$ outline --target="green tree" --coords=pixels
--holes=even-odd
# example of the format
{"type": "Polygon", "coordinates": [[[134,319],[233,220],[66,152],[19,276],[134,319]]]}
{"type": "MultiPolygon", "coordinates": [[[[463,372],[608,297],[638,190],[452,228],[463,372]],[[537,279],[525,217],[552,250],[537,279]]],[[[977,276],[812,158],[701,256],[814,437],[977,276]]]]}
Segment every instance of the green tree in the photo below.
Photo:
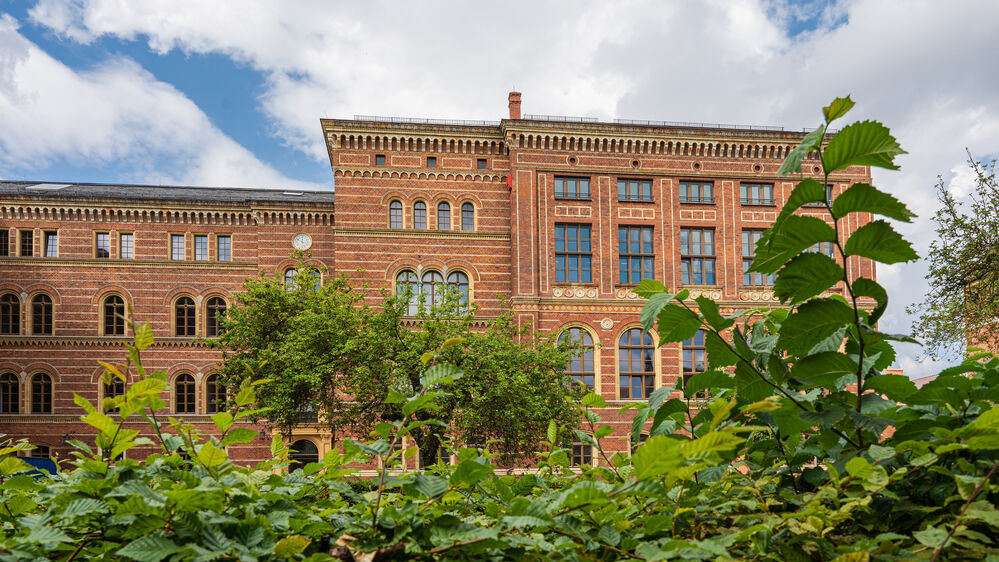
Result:
{"type": "Polygon", "coordinates": [[[425,356],[452,341],[440,358],[466,373],[439,402],[440,411],[421,414],[444,422],[453,428],[446,432],[441,425],[424,425],[411,433],[426,461],[433,462],[441,445],[449,438],[478,443],[494,441],[491,448],[509,463],[534,452],[550,421],[571,425],[579,417],[566,397],[573,392],[564,373],[570,347],[515,325],[509,312],[483,322],[450,291],[436,307],[421,305],[415,317],[406,315],[411,294],[384,295],[380,306],[370,306],[345,277],[334,277],[318,289],[310,280],[314,272],[302,264],[295,282],[286,287],[280,279],[262,277],[247,281],[223,321],[224,330],[217,343],[223,349],[222,380],[228,388],[237,388],[247,379],[273,379],[258,389],[260,405],[271,409],[264,416],[268,422],[286,430],[312,419],[330,428],[336,436],[365,435],[381,421],[399,419],[403,414],[398,403],[388,400],[390,388],[412,395],[420,391],[425,356]]]}
{"type": "Polygon", "coordinates": [[[941,206],[934,216],[937,236],[930,245],[928,279],[929,288],[924,301],[909,306],[906,311],[919,317],[913,328],[914,336],[923,342],[925,352],[934,358],[958,356],[968,342],[990,345],[999,340],[999,183],[995,173],[996,161],[977,162],[969,153],[969,164],[974,174],[975,184],[966,204],[950,193],[941,177],[936,185],[937,196],[941,206]]]}

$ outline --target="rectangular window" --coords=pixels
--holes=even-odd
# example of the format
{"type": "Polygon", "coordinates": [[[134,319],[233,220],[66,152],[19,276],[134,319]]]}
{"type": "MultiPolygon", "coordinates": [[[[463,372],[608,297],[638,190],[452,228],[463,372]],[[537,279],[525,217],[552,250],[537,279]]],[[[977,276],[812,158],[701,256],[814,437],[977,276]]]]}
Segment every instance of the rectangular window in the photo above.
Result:
{"type": "Polygon", "coordinates": [[[654,279],[653,227],[619,226],[619,282],[623,284],[636,284],[645,279],[654,279]]]}
{"type": "Polygon", "coordinates": [[[5,229],[0,230],[0,256],[9,256],[9,249],[10,241],[9,230],[5,229]]]}
{"type": "Polygon", "coordinates": [[[592,465],[593,460],[592,449],[591,445],[576,442],[572,444],[571,466],[587,466],[592,465]]]}
{"type": "Polygon", "coordinates": [[[33,231],[27,230],[25,231],[19,231],[20,243],[20,251],[19,255],[25,257],[29,257],[33,256],[33,231]]]}
{"type": "Polygon", "coordinates": [[[775,205],[773,187],[773,183],[752,183],[744,182],[740,184],[740,200],[742,205],[775,205]]]}
{"type": "Polygon", "coordinates": [[[681,228],[681,283],[685,285],[691,284],[696,285],[715,285],[714,229],[681,228]]]}
{"type": "MultiPolygon", "coordinates": [[[[704,330],[698,330],[692,338],[682,343],[682,376],[684,388],[685,389],[690,378],[697,373],[704,372],[707,367],[706,358],[705,335],[704,330]]],[[[706,391],[700,391],[695,394],[694,398],[708,398],[706,391]]]]}
{"type": "Polygon", "coordinates": [[[375,156],[375,165],[378,166],[385,166],[386,164],[386,156],[382,154],[379,154],[375,156]]]}
{"type": "Polygon", "coordinates": [[[170,236],[171,242],[171,260],[184,260],[185,256],[185,244],[184,235],[175,234],[170,236]]]}
{"type": "Polygon", "coordinates": [[[45,257],[58,257],[58,233],[54,231],[49,231],[44,233],[45,239],[45,257]]]}
{"type": "Polygon", "coordinates": [[[426,167],[429,168],[436,168],[437,166],[437,157],[429,156],[426,159],[426,167]]]}
{"type": "Polygon", "coordinates": [[[620,178],[617,180],[618,196],[619,201],[635,201],[652,202],[652,181],[640,179],[628,179],[620,178]]]}
{"type": "Polygon", "coordinates": [[[217,238],[217,261],[231,261],[231,237],[228,235],[219,235],[217,238]]]}
{"type": "Polygon", "coordinates": [[[806,207],[817,207],[824,208],[826,204],[831,206],[832,202],[832,194],[833,186],[830,184],[826,184],[825,188],[826,192],[826,203],[819,202],[815,202],[807,203],[802,206],[806,207]]]}
{"type": "Polygon", "coordinates": [[[106,259],[110,257],[110,252],[109,233],[105,232],[100,232],[95,234],[95,257],[101,259],[106,259]]]}
{"type": "Polygon", "coordinates": [[[592,282],[591,266],[590,225],[568,224],[555,224],[555,282],[580,282],[587,283],[592,282]]]}
{"type": "Polygon", "coordinates": [[[483,170],[487,169],[487,159],[477,159],[477,169],[482,170],[483,170]]]}
{"type": "Polygon", "coordinates": [[[554,176],[554,193],[556,199],[565,199],[588,200],[590,196],[589,178],[583,177],[554,176]]]}
{"type": "Polygon", "coordinates": [[[764,230],[742,230],[742,263],[744,275],[743,286],[772,286],[775,282],[775,274],[771,274],[767,275],[759,272],[748,273],[747,271],[751,266],[755,253],[755,248],[763,234],[764,230]]]}
{"type": "Polygon", "coordinates": [[[133,234],[129,233],[121,233],[119,241],[119,255],[120,259],[134,259],[134,241],[133,234]]]}
{"type": "Polygon", "coordinates": [[[707,181],[685,181],[679,181],[679,201],[682,203],[691,203],[710,204],[714,203],[713,196],[713,182],[707,181]]]}
{"type": "Polygon", "coordinates": [[[194,235],[194,242],[195,246],[194,251],[194,260],[203,261],[208,259],[208,235],[194,235]]]}
{"type": "Polygon", "coordinates": [[[816,244],[805,250],[806,252],[819,253],[825,254],[827,256],[835,259],[835,244],[832,242],[820,242],[816,244]]]}

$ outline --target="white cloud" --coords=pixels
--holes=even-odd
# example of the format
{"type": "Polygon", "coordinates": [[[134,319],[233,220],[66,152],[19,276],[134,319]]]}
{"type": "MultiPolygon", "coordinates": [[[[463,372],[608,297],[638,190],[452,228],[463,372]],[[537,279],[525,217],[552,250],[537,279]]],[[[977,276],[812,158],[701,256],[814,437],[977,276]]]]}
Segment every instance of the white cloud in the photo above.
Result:
{"type": "MultiPolygon", "coordinates": [[[[556,2],[544,1],[491,3],[443,2],[272,2],[208,3],[197,1],[41,0],[31,12],[34,21],[73,41],[88,42],[105,35],[145,41],[156,52],[221,53],[264,73],[268,81],[259,102],[279,138],[322,163],[326,157],[316,118],[324,116],[348,117],[355,113],[482,119],[503,117],[506,92],[515,87],[524,92],[524,112],[751,124],[777,124],[792,128],[817,125],[822,104],[849,92],[858,103],[850,119],[875,118],[888,124],[910,154],[901,158],[902,172],[874,171],[875,183],[895,194],[921,216],[916,224],[899,226],[923,255],[934,233],[930,219],[937,204],[932,190],[938,174],[960,191],[966,188],[965,147],[977,155],[999,153],[999,75],[990,70],[987,57],[999,50],[999,3],[987,0],[961,2],[858,0],[807,3],[755,0],[662,3],[653,0],[556,2]],[[816,29],[791,37],[787,30],[791,22],[816,22],[816,29]]],[[[883,323],[895,331],[907,331],[909,321],[903,306],[923,298],[923,263],[882,269],[882,280],[894,298],[883,323]]],[[[928,364],[908,360],[913,376],[927,374],[928,364]]]]}
{"type": "Polygon", "coordinates": [[[37,170],[62,160],[79,165],[114,165],[125,170],[127,181],[180,183],[213,186],[258,186],[322,188],[315,184],[290,180],[259,160],[251,153],[218,130],[195,104],[170,85],[159,81],[130,59],[114,59],[91,70],[74,71],[45,53],[19,33],[16,21],[9,16],[0,15],[0,122],[4,125],[0,139],[0,173],[10,169],[37,170]]]}

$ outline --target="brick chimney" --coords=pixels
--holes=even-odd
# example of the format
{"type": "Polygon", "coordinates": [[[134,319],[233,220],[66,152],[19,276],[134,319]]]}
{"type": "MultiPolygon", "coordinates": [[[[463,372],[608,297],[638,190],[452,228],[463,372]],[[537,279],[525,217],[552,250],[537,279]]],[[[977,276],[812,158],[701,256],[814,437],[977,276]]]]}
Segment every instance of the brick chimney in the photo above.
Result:
{"type": "Polygon", "coordinates": [[[521,119],[521,92],[510,92],[508,100],[509,102],[509,119],[521,119]]]}

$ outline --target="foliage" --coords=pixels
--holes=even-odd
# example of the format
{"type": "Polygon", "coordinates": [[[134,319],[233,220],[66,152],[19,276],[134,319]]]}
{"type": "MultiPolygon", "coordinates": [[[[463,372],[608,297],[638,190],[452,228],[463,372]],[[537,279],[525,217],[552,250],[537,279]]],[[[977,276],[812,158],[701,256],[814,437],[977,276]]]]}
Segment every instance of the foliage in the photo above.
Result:
{"type": "MultiPolygon", "coordinates": [[[[570,425],[578,418],[566,397],[568,390],[564,373],[570,347],[516,326],[509,311],[477,328],[473,311],[463,307],[454,293],[435,288],[445,296],[437,306],[421,306],[415,319],[406,315],[410,294],[385,295],[381,308],[365,305],[362,291],[351,287],[346,277],[335,277],[319,288],[309,282],[313,272],[300,263],[297,280],[289,291],[278,278],[248,279],[223,321],[224,330],[218,342],[223,354],[223,381],[232,389],[247,381],[266,377],[274,381],[258,390],[260,403],[269,408],[266,420],[287,430],[311,416],[334,431],[334,436],[365,435],[380,421],[398,419],[402,414],[397,404],[385,400],[391,388],[409,396],[421,391],[422,358],[452,341],[443,352],[443,359],[467,373],[448,395],[440,398],[433,416],[451,429],[436,425],[421,426],[412,436],[429,463],[436,462],[438,448],[449,440],[482,443],[494,439],[496,450],[507,464],[533,454],[551,419],[570,425]]],[[[419,416],[429,420],[431,412],[419,416]]]]}
{"type": "MultiPolygon", "coordinates": [[[[841,220],[850,213],[873,213],[903,221],[911,216],[902,204],[869,185],[853,186],[826,207],[831,224],[797,220],[796,206],[826,200],[820,183],[805,179],[758,246],[754,270],[777,273],[784,309],[740,311],[726,316],[712,300],[667,294],[661,285],[647,280],[637,290],[649,299],[641,315],[646,327],[657,325],[661,341],[679,342],[703,328],[711,370],[693,376],[682,391],[660,388],[636,412],[631,435],[650,434],[631,456],[604,452],[600,441],[615,431],[595,412],[608,406],[597,393],[584,395],[576,406],[584,422],[581,430],[549,423],[536,469],[522,476],[502,475],[489,448],[459,447],[455,466],[439,464],[419,473],[393,470],[398,458],[412,453],[395,447],[419,428],[441,423],[430,418],[469,375],[444,360],[464,343],[453,339],[419,359],[419,389],[389,389],[384,400],[398,409],[398,417],[379,423],[370,442],[346,441],[319,461],[286,475],[287,452],[278,438],[271,446],[275,459],[249,469],[229,462],[226,442],[233,443],[232,419],[254,413],[237,408],[214,418],[220,436],[203,435],[175,420],[163,425],[156,416],[164,377],[143,372],[137,356],[144,327],[137,330],[132,364],[141,375],[124,396],[97,406],[78,398],[87,422],[99,432],[100,452],[80,443],[74,470],[55,476],[30,477],[15,452],[31,447],[22,443],[0,449],[0,559],[38,558],[116,560],[296,559],[300,560],[479,559],[505,560],[730,559],[785,560],[999,560],[999,476],[999,359],[984,353],[970,357],[918,390],[906,377],[881,373],[894,355],[889,342],[907,338],[879,332],[874,325],[888,298],[874,280],[830,275],[850,255],[877,255],[883,261],[914,259],[911,249],[886,222],[871,222],[840,241],[841,220]],[[144,440],[107,413],[117,406],[123,420],[140,415],[151,425],[160,452],[140,461],[108,459],[144,440]],[[569,451],[559,445],[569,436],[594,446],[600,466],[569,467],[569,451]],[[822,239],[836,242],[838,259],[813,269],[799,253],[822,239]],[[377,464],[378,476],[366,484],[352,475],[357,462],[377,464]],[[706,390],[711,397],[693,408],[691,398],[706,390]],[[820,296],[840,282],[844,296],[820,296]]],[[[813,149],[830,170],[863,163],[891,167],[899,148],[882,126],[864,123],[842,129],[822,152],[822,128],[787,158],[791,171],[813,149]]],[[[243,384],[233,406],[249,407],[268,384],[243,384]]],[[[824,108],[828,124],[853,106],[847,97],[824,108]]]]}
{"type": "Polygon", "coordinates": [[[913,326],[914,336],[925,343],[925,352],[934,357],[952,356],[963,350],[968,340],[989,344],[999,341],[999,180],[996,176],[996,161],[978,162],[969,154],[969,165],[974,173],[975,185],[969,196],[969,210],[965,212],[963,203],[948,190],[942,179],[938,178],[936,189],[941,207],[934,216],[937,237],[931,243],[929,253],[929,269],[926,276],[929,286],[925,301],[908,307],[907,312],[919,316],[913,326]]]}

